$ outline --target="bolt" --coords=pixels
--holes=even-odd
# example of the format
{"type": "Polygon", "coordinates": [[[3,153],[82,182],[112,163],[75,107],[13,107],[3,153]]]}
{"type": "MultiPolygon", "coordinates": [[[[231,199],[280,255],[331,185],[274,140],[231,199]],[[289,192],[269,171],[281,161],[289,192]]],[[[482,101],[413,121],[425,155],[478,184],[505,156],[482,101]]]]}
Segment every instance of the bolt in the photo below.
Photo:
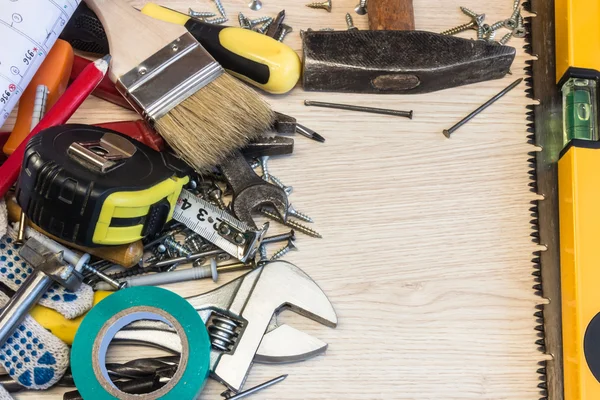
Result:
{"type": "Polygon", "coordinates": [[[280,28],[279,37],[278,35],[277,41],[282,42],[287,34],[289,34],[293,30],[291,26],[284,24],[282,24],[280,28]]]}
{"type": "Polygon", "coordinates": [[[272,256],[270,260],[273,261],[281,258],[290,251],[293,250],[297,250],[297,248],[294,242],[295,241],[289,240],[286,246],[285,246],[279,250],[272,256]]]}
{"type": "Polygon", "coordinates": [[[306,4],[307,7],[315,9],[323,9],[329,12],[331,12],[332,6],[332,1],[330,0],[325,0],[327,1],[319,2],[315,2],[306,4]]]}
{"type": "Polygon", "coordinates": [[[181,244],[177,241],[175,239],[173,236],[168,236],[170,237],[165,238],[163,242],[167,249],[171,250],[185,256],[192,254],[192,252],[188,247],[181,244]]]}
{"type": "Polygon", "coordinates": [[[229,20],[225,17],[219,17],[221,18],[208,19],[204,20],[204,22],[215,25],[219,25],[224,23],[228,21],[229,20]]]}
{"type": "Polygon", "coordinates": [[[264,16],[266,17],[262,17],[254,19],[248,21],[251,27],[254,27],[260,24],[262,24],[273,21],[273,18],[268,16],[264,16]]]}
{"type": "Polygon", "coordinates": [[[227,208],[226,207],[222,198],[222,191],[215,183],[215,186],[208,191],[207,194],[210,200],[211,200],[216,203],[219,208],[223,210],[227,208]]]}
{"type": "Polygon", "coordinates": [[[517,86],[524,78],[519,78],[485,103],[475,110],[449,129],[443,131],[443,133],[446,138],[450,138],[450,135],[463,125],[487,108],[517,86]]]}
{"type": "Polygon", "coordinates": [[[256,11],[260,10],[262,8],[262,4],[260,0],[252,0],[248,5],[248,6],[251,10],[256,11]]]}
{"type": "Polygon", "coordinates": [[[296,218],[306,222],[312,223],[314,222],[312,218],[303,213],[299,212],[293,208],[292,204],[289,204],[288,209],[288,214],[296,218]]]}
{"type": "Polygon", "coordinates": [[[510,32],[506,34],[499,40],[499,44],[504,45],[506,45],[510,39],[511,39],[513,35],[513,31],[510,32]]]}
{"type": "Polygon", "coordinates": [[[367,0],[360,0],[359,4],[355,7],[354,11],[359,15],[363,15],[367,14],[367,0]]]}
{"type": "Polygon", "coordinates": [[[517,26],[513,32],[513,36],[519,38],[524,38],[526,35],[526,29],[524,28],[523,17],[519,13],[517,26]]]}
{"type": "Polygon", "coordinates": [[[270,175],[268,169],[268,162],[269,156],[263,156],[259,157],[260,164],[263,172],[262,176],[263,180],[268,181],[269,181],[270,175]]]}
{"type": "Polygon", "coordinates": [[[349,14],[351,13],[347,13],[345,17],[346,22],[348,30],[358,30],[358,28],[354,26],[353,20],[351,15],[349,14]]]}
{"type": "Polygon", "coordinates": [[[194,18],[198,18],[202,19],[206,18],[215,17],[216,15],[215,13],[209,12],[201,12],[195,11],[191,8],[189,8],[188,13],[189,16],[194,18]]]}
{"type": "Polygon", "coordinates": [[[451,29],[445,31],[440,34],[445,35],[454,35],[465,31],[469,29],[478,27],[478,26],[482,25],[483,22],[485,18],[485,14],[480,14],[477,18],[473,18],[469,23],[463,24],[451,29]]]}
{"type": "Polygon", "coordinates": [[[318,238],[322,238],[322,235],[315,231],[305,226],[294,221],[290,220],[283,221],[278,215],[272,212],[265,208],[260,209],[260,213],[268,218],[283,224],[283,225],[291,227],[295,229],[300,232],[312,237],[318,238]]]}
{"type": "MultiPolygon", "coordinates": [[[[223,5],[221,1],[222,0],[214,0],[217,10],[218,10],[222,17],[226,18],[226,13],[223,5]]],[[[225,22],[224,20],[223,22],[225,22]]]]}
{"type": "Polygon", "coordinates": [[[293,187],[284,185],[282,181],[278,178],[270,174],[269,176],[271,181],[277,186],[281,188],[285,191],[287,196],[291,195],[293,191],[293,187]]]}
{"type": "Polygon", "coordinates": [[[290,232],[282,234],[270,236],[271,237],[266,237],[262,240],[261,244],[265,245],[267,244],[284,241],[289,240],[294,240],[296,239],[294,230],[291,230],[290,232]]]}
{"type": "Polygon", "coordinates": [[[251,27],[249,22],[247,18],[240,12],[238,15],[238,21],[241,28],[246,29],[250,29],[251,27]]]}

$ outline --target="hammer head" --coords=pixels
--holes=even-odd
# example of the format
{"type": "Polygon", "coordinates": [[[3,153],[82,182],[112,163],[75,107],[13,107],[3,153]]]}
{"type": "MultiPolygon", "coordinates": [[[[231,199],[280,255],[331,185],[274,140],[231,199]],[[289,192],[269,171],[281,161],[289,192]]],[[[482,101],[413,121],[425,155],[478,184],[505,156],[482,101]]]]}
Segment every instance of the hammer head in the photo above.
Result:
{"type": "Polygon", "coordinates": [[[382,31],[353,30],[349,31],[308,31],[303,33],[303,86],[305,90],[339,92],[391,94],[419,94],[504,77],[508,72],[517,52],[514,48],[486,42],[470,40],[423,31],[382,31]]]}

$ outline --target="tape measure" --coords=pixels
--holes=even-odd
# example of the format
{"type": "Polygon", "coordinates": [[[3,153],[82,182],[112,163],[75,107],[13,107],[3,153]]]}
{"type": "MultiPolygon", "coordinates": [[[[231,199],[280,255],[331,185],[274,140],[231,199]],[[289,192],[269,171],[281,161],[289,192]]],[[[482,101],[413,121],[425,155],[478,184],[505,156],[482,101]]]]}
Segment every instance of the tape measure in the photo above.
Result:
{"type": "Polygon", "coordinates": [[[254,257],[268,226],[257,231],[206,201],[183,189],[189,178],[190,168],[182,161],[169,153],[156,151],[145,145],[115,131],[95,126],[71,124],[51,128],[41,132],[28,143],[16,192],[17,201],[31,221],[47,232],[60,238],[82,246],[116,245],[130,243],[161,231],[165,223],[174,218],[242,262],[254,257]]]}

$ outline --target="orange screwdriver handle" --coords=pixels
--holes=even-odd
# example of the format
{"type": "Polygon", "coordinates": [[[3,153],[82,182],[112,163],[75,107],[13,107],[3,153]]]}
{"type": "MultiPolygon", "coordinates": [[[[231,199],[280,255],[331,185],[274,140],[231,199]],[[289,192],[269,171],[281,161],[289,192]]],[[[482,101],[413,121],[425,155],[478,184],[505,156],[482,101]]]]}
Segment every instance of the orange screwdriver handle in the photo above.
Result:
{"type": "Polygon", "coordinates": [[[32,117],[37,86],[44,85],[48,87],[49,93],[47,98],[46,109],[52,107],[59,97],[63,94],[67,87],[73,62],[74,54],[71,46],[68,42],[58,39],[50,51],[24,92],[20,98],[16,122],[11,135],[3,147],[3,151],[6,155],[10,155],[26,137],[30,133],[32,117]]]}

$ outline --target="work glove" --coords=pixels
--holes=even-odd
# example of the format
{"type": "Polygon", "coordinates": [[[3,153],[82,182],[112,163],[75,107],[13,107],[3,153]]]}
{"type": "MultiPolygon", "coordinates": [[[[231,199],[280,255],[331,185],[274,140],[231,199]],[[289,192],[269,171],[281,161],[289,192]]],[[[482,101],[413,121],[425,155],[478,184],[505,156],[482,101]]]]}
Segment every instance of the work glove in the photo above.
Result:
{"type": "Polygon", "coordinates": [[[1,238],[6,234],[8,226],[7,208],[4,200],[0,198],[0,238],[1,238]]]}
{"type": "MultiPolygon", "coordinates": [[[[0,349],[0,362],[10,376],[27,389],[47,389],[57,382],[63,375],[69,364],[69,347],[63,342],[44,328],[28,314],[12,335],[0,349]]],[[[39,303],[55,310],[70,319],[74,318],[88,311],[92,307],[93,299],[93,291],[90,286],[82,284],[78,290],[73,292],[55,284],[43,295],[39,303]]],[[[21,258],[18,253],[19,246],[15,244],[17,230],[9,227],[7,233],[0,240],[0,280],[11,289],[16,291],[33,271],[32,267],[21,258]]],[[[0,292],[0,307],[7,303],[9,298],[6,294],[0,292]]],[[[27,231],[28,235],[36,236],[41,234],[34,231],[27,231]]],[[[0,393],[0,400],[5,398],[2,393],[3,389],[0,393]]]]}

